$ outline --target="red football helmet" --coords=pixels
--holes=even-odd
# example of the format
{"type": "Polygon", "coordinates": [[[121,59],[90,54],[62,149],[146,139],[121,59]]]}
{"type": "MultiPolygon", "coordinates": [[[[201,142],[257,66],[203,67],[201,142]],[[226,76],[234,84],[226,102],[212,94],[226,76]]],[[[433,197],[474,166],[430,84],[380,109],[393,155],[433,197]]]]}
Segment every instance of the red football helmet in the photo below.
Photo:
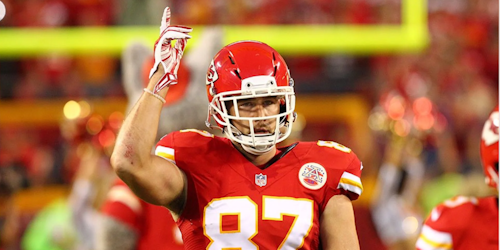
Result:
{"type": "Polygon", "coordinates": [[[488,119],[485,123],[482,131],[482,135],[480,148],[481,154],[481,159],[484,170],[486,177],[486,182],[490,187],[498,188],[498,180],[499,176],[498,174],[499,152],[499,126],[500,120],[499,111],[499,107],[497,106],[490,115],[488,119]]]}
{"type": "Polygon", "coordinates": [[[285,61],[278,52],[266,44],[255,41],[242,41],[226,45],[216,54],[209,67],[206,80],[209,103],[209,113],[206,126],[211,127],[210,120],[212,116],[217,124],[231,140],[241,144],[246,151],[257,155],[268,151],[276,144],[286,139],[290,134],[295,115],[294,111],[295,105],[295,97],[292,79],[285,61]],[[237,100],[244,99],[271,96],[282,97],[280,114],[261,117],[240,117],[237,110],[234,116],[229,114],[226,104],[233,104],[236,108],[237,100]],[[256,134],[253,125],[253,121],[275,119],[277,125],[273,134],[256,134]],[[232,124],[232,120],[249,121],[250,134],[243,134],[232,124]]]}

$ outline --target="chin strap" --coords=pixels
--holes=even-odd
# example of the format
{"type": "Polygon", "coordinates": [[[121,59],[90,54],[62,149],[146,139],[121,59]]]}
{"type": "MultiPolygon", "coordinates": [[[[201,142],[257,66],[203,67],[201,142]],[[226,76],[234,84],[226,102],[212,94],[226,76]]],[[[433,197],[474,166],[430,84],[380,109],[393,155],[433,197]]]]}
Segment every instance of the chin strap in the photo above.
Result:
{"type": "MultiPolygon", "coordinates": [[[[242,143],[239,142],[234,140],[235,139],[249,143],[252,142],[252,137],[241,133],[237,128],[231,125],[232,129],[231,128],[232,133],[226,128],[228,127],[223,128],[223,132],[227,135],[226,136],[236,143],[240,144],[245,151],[251,154],[256,155],[261,155],[265,153],[270,151],[275,144],[259,145],[254,146],[242,143]]],[[[271,134],[269,135],[257,137],[259,141],[273,141],[275,136],[271,134]]]]}
{"type": "Polygon", "coordinates": [[[275,145],[265,146],[261,146],[255,147],[249,146],[242,144],[241,143],[242,148],[247,152],[253,155],[257,155],[258,156],[270,151],[273,147],[275,145]]]}
{"type": "MultiPolygon", "coordinates": [[[[254,155],[261,155],[265,153],[270,151],[276,144],[276,138],[275,134],[269,134],[256,136],[252,137],[252,136],[246,134],[242,134],[237,128],[233,126],[233,133],[237,132],[231,136],[233,136],[246,143],[241,143],[243,149],[247,152],[254,155]]],[[[280,133],[277,129],[275,133],[280,133]]]]}

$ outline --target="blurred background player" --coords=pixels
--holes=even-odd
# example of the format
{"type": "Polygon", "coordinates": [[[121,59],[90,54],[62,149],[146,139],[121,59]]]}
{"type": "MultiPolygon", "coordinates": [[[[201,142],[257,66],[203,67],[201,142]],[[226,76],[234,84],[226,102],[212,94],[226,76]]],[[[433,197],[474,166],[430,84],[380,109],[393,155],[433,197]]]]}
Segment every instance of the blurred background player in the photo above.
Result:
{"type": "Polygon", "coordinates": [[[416,246],[418,250],[431,250],[452,249],[456,250],[467,249],[495,250],[499,248],[498,238],[499,236],[498,225],[499,221],[498,208],[498,175],[499,149],[498,145],[499,141],[499,127],[500,119],[498,105],[484,124],[482,132],[480,148],[482,165],[486,176],[486,184],[495,190],[493,195],[485,197],[472,197],[458,196],[447,200],[440,204],[432,210],[425,222],[418,240],[416,246]]]}
{"type": "Polygon", "coordinates": [[[20,231],[19,214],[18,208],[14,204],[14,196],[13,196],[15,184],[11,183],[16,179],[8,172],[12,171],[8,168],[0,168],[0,250],[7,250],[16,249],[16,243],[21,233],[20,231]]]}
{"type": "MultiPolygon", "coordinates": [[[[166,249],[182,249],[182,237],[170,213],[166,208],[147,203],[137,197],[120,179],[116,178],[115,183],[108,193],[106,201],[102,208],[103,219],[98,233],[99,237],[97,250],[112,249],[166,249]]],[[[199,83],[204,81],[206,74],[206,68],[213,56],[222,46],[222,37],[220,28],[206,28],[202,33],[198,44],[191,47],[179,68],[179,84],[172,86],[169,90],[169,95],[161,112],[160,123],[157,134],[162,135],[169,131],[191,128],[201,129],[206,127],[204,121],[207,115],[206,106],[206,89],[204,85],[199,83]],[[174,117],[177,119],[170,119],[166,117],[174,117]]],[[[122,57],[123,77],[124,88],[128,98],[128,106],[126,110],[130,110],[142,93],[148,79],[148,74],[154,61],[151,47],[140,42],[134,42],[127,47],[122,57]]]]}
{"type": "Polygon", "coordinates": [[[425,168],[421,154],[414,146],[424,140],[425,134],[416,125],[409,125],[419,114],[410,108],[420,101],[428,99],[423,93],[415,97],[396,90],[392,90],[382,95],[379,105],[375,106],[371,112],[385,118],[384,122],[390,122],[392,118],[390,103],[399,103],[403,108],[400,120],[396,120],[399,130],[375,131],[385,144],[380,168],[377,177],[376,194],[371,202],[370,216],[377,234],[383,244],[376,247],[371,245],[371,249],[405,250],[413,248],[418,234],[418,226],[423,220],[420,215],[417,198],[424,178],[425,168]]]}
{"type": "Polygon", "coordinates": [[[422,162],[419,158],[407,153],[409,146],[410,148],[409,138],[403,137],[404,138],[394,136],[389,142],[385,151],[384,163],[380,166],[378,175],[377,190],[378,195],[374,198],[371,209],[371,217],[378,235],[388,250],[404,250],[412,248],[416,239],[418,230],[418,224],[422,222],[417,203],[418,192],[424,176],[424,167],[422,162]]]}
{"type": "Polygon", "coordinates": [[[113,147],[117,132],[123,118],[123,114],[116,112],[105,118],[94,112],[88,103],[84,101],[69,101],[65,106],[65,110],[73,107],[79,110],[78,115],[69,117],[65,111],[65,117],[61,124],[61,132],[65,140],[65,147],[61,149],[64,153],[64,171],[71,182],[69,194],[65,197],[54,200],[42,209],[33,219],[24,233],[22,241],[22,248],[28,250],[43,250],[62,249],[93,250],[95,242],[95,229],[100,216],[98,210],[104,199],[104,195],[109,188],[114,176],[109,164],[109,155],[113,147]]]}

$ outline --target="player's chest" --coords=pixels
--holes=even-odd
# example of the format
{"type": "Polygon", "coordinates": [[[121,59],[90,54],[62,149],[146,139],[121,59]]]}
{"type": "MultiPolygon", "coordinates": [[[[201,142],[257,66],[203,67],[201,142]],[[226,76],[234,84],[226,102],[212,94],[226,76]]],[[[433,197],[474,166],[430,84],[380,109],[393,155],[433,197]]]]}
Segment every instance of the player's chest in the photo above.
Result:
{"type": "Polygon", "coordinates": [[[333,175],[329,176],[325,168],[319,164],[313,162],[283,161],[263,170],[251,165],[226,164],[220,163],[214,171],[193,176],[196,189],[196,193],[203,230],[206,238],[210,239],[211,243],[210,248],[217,249],[225,248],[254,249],[256,245],[261,249],[315,249],[318,244],[320,209],[322,205],[327,183],[333,175]]]}
{"type": "Polygon", "coordinates": [[[230,164],[224,164],[219,166],[217,171],[199,176],[195,182],[201,191],[199,198],[208,202],[214,198],[247,196],[257,203],[264,203],[261,197],[266,196],[286,197],[308,199],[314,202],[322,202],[319,200],[323,195],[328,182],[335,181],[336,177],[330,173],[320,164],[313,162],[300,163],[283,161],[264,169],[261,169],[249,164],[244,165],[230,164]]]}

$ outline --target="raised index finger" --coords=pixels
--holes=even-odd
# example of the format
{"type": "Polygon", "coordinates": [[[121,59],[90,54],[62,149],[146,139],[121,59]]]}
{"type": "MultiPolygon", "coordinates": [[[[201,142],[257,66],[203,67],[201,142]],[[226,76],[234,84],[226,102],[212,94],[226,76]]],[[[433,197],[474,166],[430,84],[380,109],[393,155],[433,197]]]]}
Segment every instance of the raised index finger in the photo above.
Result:
{"type": "Polygon", "coordinates": [[[169,7],[166,7],[164,10],[163,15],[161,20],[160,33],[161,34],[170,24],[171,16],[171,12],[169,7]]]}

